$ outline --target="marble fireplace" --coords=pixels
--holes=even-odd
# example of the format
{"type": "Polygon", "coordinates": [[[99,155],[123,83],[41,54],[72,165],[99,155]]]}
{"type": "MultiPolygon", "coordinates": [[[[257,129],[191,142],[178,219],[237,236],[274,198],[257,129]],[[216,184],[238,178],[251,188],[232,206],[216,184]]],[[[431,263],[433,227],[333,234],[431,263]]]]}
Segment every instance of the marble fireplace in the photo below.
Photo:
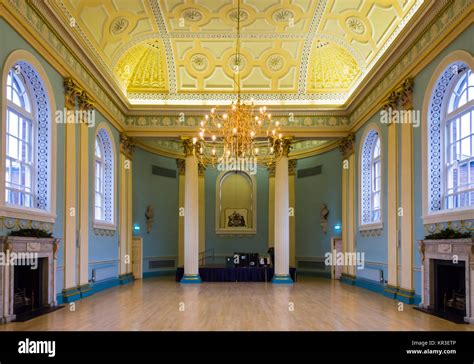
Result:
{"type": "Polygon", "coordinates": [[[422,265],[422,300],[420,305],[422,308],[432,312],[453,314],[463,316],[464,321],[474,324],[474,238],[468,238],[466,239],[438,240],[423,240],[419,241],[419,248],[422,265]]]}
{"type": "Polygon", "coordinates": [[[39,238],[8,236],[0,236],[0,252],[3,264],[0,265],[0,323],[6,323],[15,319],[18,313],[47,307],[51,308],[57,306],[56,295],[56,281],[57,253],[60,239],[48,238],[39,238]]]}

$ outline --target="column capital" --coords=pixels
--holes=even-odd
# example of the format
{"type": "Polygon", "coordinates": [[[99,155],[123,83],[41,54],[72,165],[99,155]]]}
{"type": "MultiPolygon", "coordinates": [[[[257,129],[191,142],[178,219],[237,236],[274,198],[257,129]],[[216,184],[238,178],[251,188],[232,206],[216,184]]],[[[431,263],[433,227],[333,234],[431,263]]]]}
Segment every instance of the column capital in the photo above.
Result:
{"type": "Polygon", "coordinates": [[[382,108],[385,110],[392,109],[398,109],[400,105],[405,109],[411,109],[412,105],[413,83],[414,85],[413,78],[407,78],[401,85],[396,88],[392,90],[382,108]]]}
{"type": "Polygon", "coordinates": [[[203,163],[199,162],[198,165],[198,176],[204,176],[206,168],[203,163]]]}
{"type": "Polygon", "coordinates": [[[413,108],[413,83],[414,83],[412,78],[407,78],[404,82],[400,88],[398,92],[399,94],[399,99],[402,107],[405,109],[409,110],[413,108]]]}
{"type": "Polygon", "coordinates": [[[199,148],[200,144],[200,142],[192,138],[182,138],[183,150],[186,157],[188,156],[195,155],[196,148],[199,148]]]}
{"type": "Polygon", "coordinates": [[[71,109],[75,108],[75,98],[80,95],[83,91],[83,90],[75,80],[71,77],[65,77],[63,82],[65,94],[66,102],[66,108],[71,109]]]}
{"type": "Polygon", "coordinates": [[[275,162],[271,162],[267,164],[267,168],[269,175],[269,177],[275,177],[275,162]]]}
{"type": "Polygon", "coordinates": [[[133,159],[133,156],[135,149],[136,146],[132,138],[128,137],[125,133],[120,133],[120,151],[129,159],[133,159]]]}
{"type": "Polygon", "coordinates": [[[297,159],[291,159],[293,160],[289,160],[288,167],[288,172],[290,176],[295,175],[296,175],[297,159]]]}
{"type": "Polygon", "coordinates": [[[339,149],[341,153],[341,154],[344,159],[350,156],[350,155],[354,153],[355,139],[355,135],[354,133],[350,133],[347,137],[342,138],[340,142],[339,143],[339,149]]]}
{"type": "Polygon", "coordinates": [[[79,105],[80,109],[85,110],[91,110],[95,108],[94,102],[93,100],[86,91],[82,90],[82,91],[78,96],[79,105]]]}
{"type": "Polygon", "coordinates": [[[176,162],[179,175],[185,175],[185,160],[183,159],[176,159],[176,162]]]}
{"type": "Polygon", "coordinates": [[[292,148],[291,143],[292,145],[292,138],[290,137],[286,137],[284,138],[275,140],[274,149],[275,156],[284,156],[288,157],[289,153],[290,152],[292,148]]]}

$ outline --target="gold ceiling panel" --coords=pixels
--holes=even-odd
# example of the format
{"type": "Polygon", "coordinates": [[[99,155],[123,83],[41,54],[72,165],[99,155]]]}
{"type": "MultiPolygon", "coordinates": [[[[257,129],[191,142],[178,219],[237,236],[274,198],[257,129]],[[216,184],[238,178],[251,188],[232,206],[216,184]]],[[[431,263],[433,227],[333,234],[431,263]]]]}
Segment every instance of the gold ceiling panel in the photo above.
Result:
{"type": "Polygon", "coordinates": [[[90,56],[101,72],[124,93],[132,104],[207,105],[233,100],[236,89],[235,77],[239,73],[243,92],[261,103],[295,105],[341,105],[346,101],[420,6],[423,0],[243,0],[239,14],[236,0],[46,0],[57,15],[77,37],[81,45],[90,56]],[[238,18],[241,23],[241,54],[235,53],[236,27],[238,18]]]}

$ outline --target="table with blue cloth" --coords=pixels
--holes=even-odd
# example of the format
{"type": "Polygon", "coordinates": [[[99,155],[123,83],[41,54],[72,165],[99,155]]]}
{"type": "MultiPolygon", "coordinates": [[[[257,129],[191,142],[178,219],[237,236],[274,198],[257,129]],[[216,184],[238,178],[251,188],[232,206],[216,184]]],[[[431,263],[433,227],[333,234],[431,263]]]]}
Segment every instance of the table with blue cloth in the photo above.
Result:
{"type": "MultiPolygon", "coordinates": [[[[229,267],[199,267],[199,273],[202,281],[207,282],[269,282],[272,280],[274,273],[273,267],[237,267],[233,268],[229,267]]],[[[179,282],[184,274],[184,267],[178,267],[176,275],[176,281],[179,282]]],[[[290,275],[294,282],[296,280],[296,268],[290,268],[290,275]]]]}

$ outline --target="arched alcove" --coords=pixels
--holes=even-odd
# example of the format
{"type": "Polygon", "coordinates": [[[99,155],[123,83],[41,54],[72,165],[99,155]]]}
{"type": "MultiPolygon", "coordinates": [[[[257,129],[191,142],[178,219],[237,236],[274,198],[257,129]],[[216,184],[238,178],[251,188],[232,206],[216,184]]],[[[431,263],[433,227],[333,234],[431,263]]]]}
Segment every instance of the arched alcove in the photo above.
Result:
{"type": "Polygon", "coordinates": [[[256,234],[256,181],[254,177],[242,171],[229,171],[220,173],[216,182],[216,234],[256,234]]]}

